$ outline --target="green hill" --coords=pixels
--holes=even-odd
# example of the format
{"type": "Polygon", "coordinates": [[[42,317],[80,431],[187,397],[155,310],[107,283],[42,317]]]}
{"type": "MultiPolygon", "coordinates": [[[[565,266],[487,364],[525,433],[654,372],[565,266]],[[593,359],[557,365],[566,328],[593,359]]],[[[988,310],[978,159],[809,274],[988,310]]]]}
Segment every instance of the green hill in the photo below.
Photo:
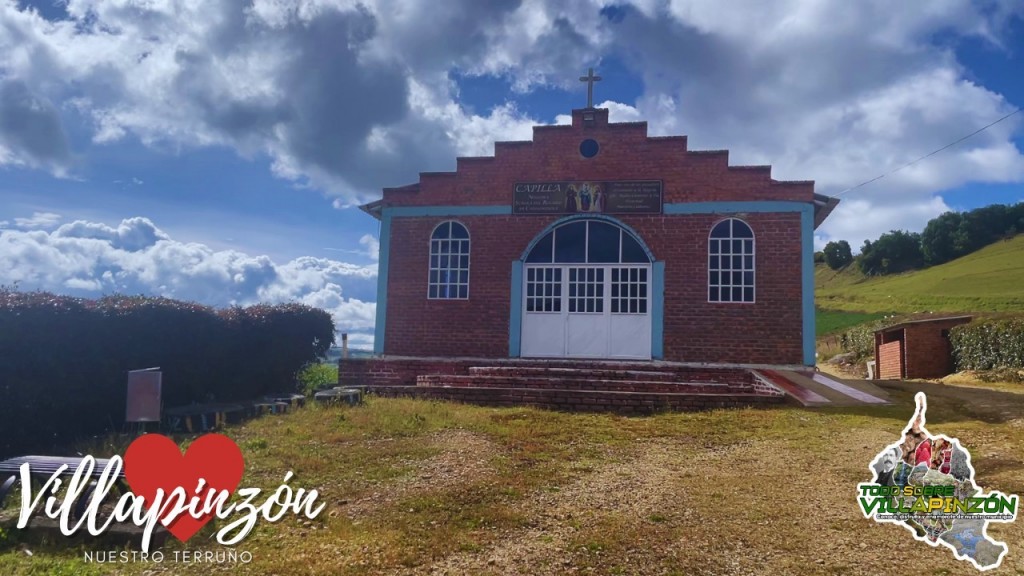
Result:
{"type": "Polygon", "coordinates": [[[890,276],[865,277],[852,265],[841,271],[833,271],[819,264],[815,273],[817,307],[824,310],[876,313],[966,312],[980,313],[1005,312],[1024,312],[1024,234],[1010,240],[1000,241],[962,258],[928,269],[890,276]]]}

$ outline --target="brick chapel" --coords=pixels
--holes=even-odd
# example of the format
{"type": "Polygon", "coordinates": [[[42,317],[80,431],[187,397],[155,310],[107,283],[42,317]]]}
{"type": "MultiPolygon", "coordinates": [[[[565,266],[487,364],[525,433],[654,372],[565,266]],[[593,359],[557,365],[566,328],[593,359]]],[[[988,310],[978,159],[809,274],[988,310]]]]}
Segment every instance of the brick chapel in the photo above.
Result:
{"type": "Polygon", "coordinates": [[[686,136],[648,137],[646,122],[609,123],[609,110],[591,107],[573,110],[571,125],[535,126],[530,141],[495,142],[493,157],[458,157],[456,171],[420,173],[419,182],[384,190],[382,199],[361,207],[380,222],[379,278],[374,353],[381,357],[654,361],[725,365],[815,365],[813,233],[839,201],[816,193],[812,181],[774,181],[770,166],[730,166],[727,150],[691,151],[686,136]]]}

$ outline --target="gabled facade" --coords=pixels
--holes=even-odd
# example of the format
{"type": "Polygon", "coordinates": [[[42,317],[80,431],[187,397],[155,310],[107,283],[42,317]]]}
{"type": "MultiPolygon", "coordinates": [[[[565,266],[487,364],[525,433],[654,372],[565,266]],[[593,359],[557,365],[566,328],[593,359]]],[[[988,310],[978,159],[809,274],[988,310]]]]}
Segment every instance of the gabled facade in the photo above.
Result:
{"type": "Polygon", "coordinates": [[[456,172],[422,173],[418,183],[384,190],[383,198],[362,208],[382,222],[375,348],[378,355],[424,357],[621,359],[733,364],[814,365],[813,232],[838,202],[815,193],[812,181],[773,181],[770,166],[729,167],[727,151],[688,151],[686,137],[649,137],[646,123],[608,123],[608,109],[574,109],[571,126],[535,126],[533,141],[496,143],[494,157],[458,158],[456,172]]]}

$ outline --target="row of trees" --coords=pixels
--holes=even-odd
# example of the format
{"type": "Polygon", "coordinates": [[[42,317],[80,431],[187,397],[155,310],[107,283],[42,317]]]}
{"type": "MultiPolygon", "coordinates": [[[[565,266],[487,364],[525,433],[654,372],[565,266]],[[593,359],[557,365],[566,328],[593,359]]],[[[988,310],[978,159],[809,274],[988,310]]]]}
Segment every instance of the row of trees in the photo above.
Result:
{"type": "Polygon", "coordinates": [[[850,245],[844,240],[828,242],[818,259],[836,271],[856,261],[862,273],[869,275],[881,275],[898,273],[941,264],[974,252],[1000,239],[1014,236],[1024,230],[1024,202],[1011,205],[992,205],[965,212],[947,212],[929,221],[921,234],[897,230],[882,235],[875,241],[866,240],[858,257],[854,258],[850,245]]]}

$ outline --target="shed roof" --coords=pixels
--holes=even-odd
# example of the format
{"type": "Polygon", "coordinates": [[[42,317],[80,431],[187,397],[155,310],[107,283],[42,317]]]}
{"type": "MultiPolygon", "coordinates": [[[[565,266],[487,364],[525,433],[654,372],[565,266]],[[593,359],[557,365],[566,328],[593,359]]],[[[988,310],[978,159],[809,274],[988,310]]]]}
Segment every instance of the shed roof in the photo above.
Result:
{"type": "Polygon", "coordinates": [[[960,324],[969,322],[974,318],[968,314],[963,316],[952,316],[936,318],[928,318],[903,322],[894,325],[881,328],[875,331],[875,333],[884,332],[905,328],[909,326],[932,323],[938,324],[945,323],[960,324]]]}

